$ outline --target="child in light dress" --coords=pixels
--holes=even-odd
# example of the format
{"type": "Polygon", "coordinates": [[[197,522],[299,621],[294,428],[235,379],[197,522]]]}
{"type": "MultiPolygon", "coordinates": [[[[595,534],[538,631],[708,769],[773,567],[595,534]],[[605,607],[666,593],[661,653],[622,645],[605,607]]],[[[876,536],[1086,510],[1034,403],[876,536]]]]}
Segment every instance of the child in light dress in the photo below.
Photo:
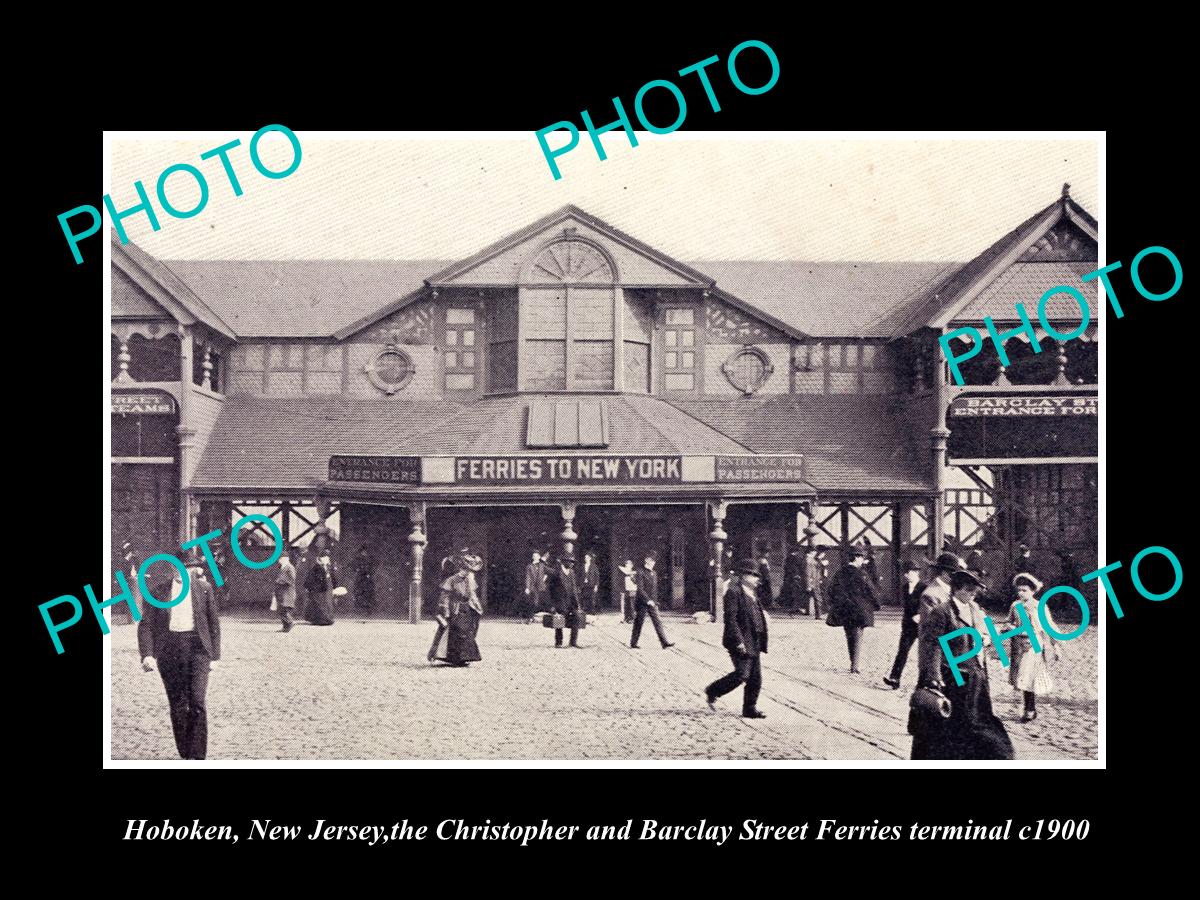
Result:
{"type": "MultiPolygon", "coordinates": [[[[1054,688],[1047,657],[1052,652],[1056,663],[1061,657],[1059,643],[1045,629],[1039,616],[1037,595],[1043,586],[1041,581],[1029,573],[1019,573],[1011,580],[1018,598],[1010,607],[1009,622],[1010,628],[1020,627],[1022,623],[1017,608],[1022,606],[1026,620],[1031,624],[1042,652],[1035,652],[1028,637],[1022,634],[1013,639],[1010,651],[1010,682],[1013,687],[1023,692],[1025,709],[1020,722],[1027,723],[1037,718],[1036,695],[1050,692],[1054,688]]],[[[1048,606],[1045,610],[1046,623],[1056,632],[1064,633],[1052,617],[1048,606]]]]}

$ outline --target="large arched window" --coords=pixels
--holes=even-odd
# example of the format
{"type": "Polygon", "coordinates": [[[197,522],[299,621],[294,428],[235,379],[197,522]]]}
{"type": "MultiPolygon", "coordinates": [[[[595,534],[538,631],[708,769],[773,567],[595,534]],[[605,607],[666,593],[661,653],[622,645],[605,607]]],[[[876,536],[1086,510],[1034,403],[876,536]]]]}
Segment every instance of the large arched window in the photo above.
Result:
{"type": "Polygon", "coordinates": [[[529,391],[581,391],[614,389],[614,312],[616,301],[616,271],[610,258],[595,245],[575,237],[566,237],[541,249],[526,267],[520,294],[520,329],[521,355],[519,366],[521,389],[529,391]]]}

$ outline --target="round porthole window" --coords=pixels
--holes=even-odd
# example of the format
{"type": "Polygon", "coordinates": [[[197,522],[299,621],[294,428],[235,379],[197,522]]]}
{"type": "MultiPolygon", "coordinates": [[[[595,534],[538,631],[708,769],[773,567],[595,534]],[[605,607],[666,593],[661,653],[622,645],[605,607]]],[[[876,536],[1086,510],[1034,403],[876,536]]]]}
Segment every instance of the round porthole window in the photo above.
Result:
{"type": "Polygon", "coordinates": [[[774,370],[768,355],[758,347],[746,347],[737,351],[722,365],[722,369],[728,380],[733,386],[747,396],[754,394],[765,384],[774,370]]]}
{"type": "Polygon", "coordinates": [[[404,351],[394,348],[388,348],[378,354],[364,367],[369,379],[375,387],[390,395],[402,390],[410,381],[415,371],[415,367],[410,357],[404,351]]]}

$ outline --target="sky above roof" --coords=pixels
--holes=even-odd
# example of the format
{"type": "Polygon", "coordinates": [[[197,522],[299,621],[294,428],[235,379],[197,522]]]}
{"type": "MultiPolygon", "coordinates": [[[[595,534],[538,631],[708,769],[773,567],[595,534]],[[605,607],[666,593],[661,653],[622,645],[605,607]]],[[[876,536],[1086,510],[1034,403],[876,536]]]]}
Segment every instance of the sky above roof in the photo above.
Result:
{"type": "MultiPolygon", "coordinates": [[[[251,134],[229,131],[180,140],[112,138],[108,188],[119,211],[137,203],[133,182],[140,179],[153,198],[159,173],[177,162],[193,164],[208,176],[209,204],[192,219],[174,219],[160,213],[161,230],[154,232],[141,214],[123,220],[130,238],[158,259],[460,259],[570,202],[678,260],[762,260],[967,261],[1058,195],[1065,181],[1080,204],[1099,218],[1098,143],[1094,140],[917,141],[809,140],[761,134],[745,140],[695,133],[643,134],[633,149],[621,131],[604,135],[608,160],[599,162],[585,133],[578,148],[558,159],[564,178],[554,181],[531,132],[480,138],[331,139],[327,134],[298,132],[304,158],[294,174],[274,181],[259,176],[245,154],[251,134]],[[216,158],[201,162],[200,154],[237,137],[243,144],[229,154],[245,193],[235,198],[216,158]]],[[[173,206],[187,210],[199,199],[196,185],[183,173],[171,176],[166,187],[173,206]]],[[[291,158],[285,138],[272,133],[259,145],[266,166],[284,169],[291,158]]]]}

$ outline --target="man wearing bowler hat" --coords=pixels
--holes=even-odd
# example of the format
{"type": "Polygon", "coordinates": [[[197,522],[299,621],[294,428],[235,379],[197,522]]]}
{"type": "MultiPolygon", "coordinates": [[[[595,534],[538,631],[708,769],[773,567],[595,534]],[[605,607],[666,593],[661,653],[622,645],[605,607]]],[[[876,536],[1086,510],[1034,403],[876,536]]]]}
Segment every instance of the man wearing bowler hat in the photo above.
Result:
{"type": "Polygon", "coordinates": [[[928,563],[932,566],[933,577],[926,585],[920,596],[919,615],[923,618],[928,611],[948,601],[951,595],[950,578],[953,573],[967,571],[966,563],[962,558],[952,552],[943,552],[933,561],[928,563]]]}
{"type": "Polygon", "coordinates": [[[760,654],[767,652],[767,623],[758,599],[759,566],[753,558],[745,558],[732,567],[734,578],[724,596],[724,627],[723,644],[729,653],[734,665],[734,671],[709,685],[705,690],[708,705],[713,708],[716,699],[745,684],[742,716],[749,718],[765,718],[765,714],[756,708],[762,682],[760,654]]]}
{"type": "Polygon", "coordinates": [[[183,598],[166,610],[146,600],[138,631],[138,643],[144,671],[158,669],[166,691],[177,750],[183,759],[205,759],[207,746],[206,698],[210,669],[220,657],[220,623],[212,586],[204,576],[204,558],[194,547],[186,558],[189,582],[185,595],[181,575],[177,568],[173,580],[161,582],[151,589],[151,594],[160,604],[183,598]]]}
{"type": "MultiPolygon", "coordinates": [[[[578,632],[586,623],[586,614],[582,608],[579,589],[574,570],[575,556],[568,551],[559,555],[558,564],[547,580],[547,588],[553,613],[561,613],[564,617],[566,626],[570,629],[569,647],[578,648],[578,632]]],[[[555,647],[563,647],[563,629],[558,627],[555,631],[555,647]]]]}

